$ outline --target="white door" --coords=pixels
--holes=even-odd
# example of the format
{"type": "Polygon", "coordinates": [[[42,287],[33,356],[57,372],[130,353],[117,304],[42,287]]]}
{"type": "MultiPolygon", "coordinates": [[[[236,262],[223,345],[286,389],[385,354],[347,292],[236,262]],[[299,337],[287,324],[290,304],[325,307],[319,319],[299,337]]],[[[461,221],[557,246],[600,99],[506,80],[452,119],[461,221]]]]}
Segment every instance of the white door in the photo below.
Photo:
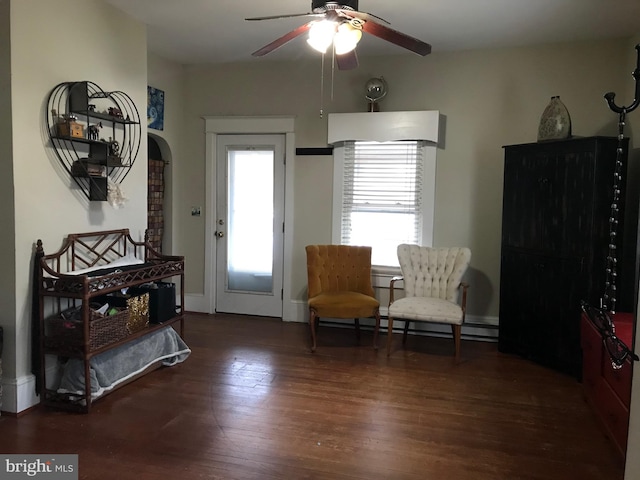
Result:
{"type": "Polygon", "coordinates": [[[284,232],[284,135],[218,135],[217,140],[216,204],[217,209],[215,221],[216,255],[216,312],[234,313],[275,317],[282,317],[283,248],[284,232]]]}

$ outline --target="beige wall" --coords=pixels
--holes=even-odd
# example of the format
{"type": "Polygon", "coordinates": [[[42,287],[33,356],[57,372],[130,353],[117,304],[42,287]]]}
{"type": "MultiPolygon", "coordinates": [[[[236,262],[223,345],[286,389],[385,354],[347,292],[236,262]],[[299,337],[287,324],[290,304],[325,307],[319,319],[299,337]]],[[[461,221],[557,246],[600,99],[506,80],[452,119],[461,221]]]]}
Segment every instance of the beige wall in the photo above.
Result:
{"type": "MultiPolygon", "coordinates": [[[[13,289],[15,309],[7,314],[11,323],[15,325],[15,342],[11,339],[5,350],[6,393],[15,392],[14,398],[5,398],[3,409],[22,408],[31,401],[33,385],[30,375],[31,265],[36,239],[42,239],[45,251],[51,253],[59,248],[64,236],[69,233],[128,227],[134,238],[142,238],[146,224],[146,142],[142,143],[137,161],[121,186],[130,199],[124,209],[115,210],[105,202],[90,202],[76,190],[70,189],[71,179],[62,172],[48,143],[47,135],[43,127],[47,96],[54,86],[63,81],[92,80],[106,90],[122,90],[130,95],[143,116],[146,109],[146,31],[145,26],[98,0],[13,0],[11,4],[11,81],[13,168],[13,181],[15,192],[15,267],[13,289]]],[[[142,125],[143,139],[146,138],[146,125],[142,125]]]]}
{"type": "MultiPolygon", "coordinates": [[[[15,298],[14,294],[15,284],[15,239],[14,235],[15,231],[14,199],[12,154],[11,99],[11,87],[10,64],[11,60],[10,41],[10,5],[8,0],[0,0],[0,112],[4,112],[0,117],[0,223],[2,227],[2,235],[0,235],[0,263],[3,267],[0,271],[0,320],[0,325],[3,329],[5,350],[2,356],[6,359],[14,352],[16,331],[15,326],[15,298]]],[[[4,371],[11,371],[12,360],[6,360],[4,365],[4,371]]]]}
{"type": "Polygon", "coordinates": [[[172,180],[174,170],[183,168],[183,164],[187,160],[183,154],[181,148],[183,136],[184,100],[185,95],[184,88],[184,79],[185,75],[183,66],[167,60],[148,52],[147,65],[148,85],[163,90],[165,94],[164,126],[163,130],[148,129],[148,133],[157,141],[161,149],[164,160],[168,162],[165,168],[165,200],[164,204],[165,210],[165,236],[163,240],[163,253],[173,253],[173,233],[176,229],[173,224],[174,215],[175,197],[179,197],[181,192],[175,192],[172,180]]]}
{"type": "MultiPolygon", "coordinates": [[[[626,89],[623,65],[628,65],[627,40],[560,44],[528,48],[433,54],[425,58],[412,55],[361,59],[359,69],[347,72],[336,72],[331,100],[331,71],[325,71],[324,117],[320,116],[320,59],[311,53],[295,62],[271,63],[257,59],[241,64],[187,68],[184,153],[191,161],[173,177],[181,195],[176,200],[177,243],[183,252],[188,252],[186,289],[191,293],[203,293],[203,271],[204,215],[197,222],[179,225],[192,205],[204,205],[205,179],[203,115],[296,115],[296,147],[326,146],[327,113],[366,111],[363,87],[369,77],[383,75],[389,84],[389,93],[381,104],[381,110],[438,110],[446,116],[446,136],[438,154],[436,186],[435,245],[467,245],[473,250],[469,315],[496,319],[498,312],[503,156],[502,145],[536,141],[539,118],[551,96],[559,95],[570,111],[575,136],[615,135],[616,122],[603,99],[604,92],[626,89]]],[[[331,186],[331,157],[297,157],[295,171],[295,207],[293,277],[293,300],[303,300],[306,275],[303,253],[305,244],[330,240],[331,186]]]]}

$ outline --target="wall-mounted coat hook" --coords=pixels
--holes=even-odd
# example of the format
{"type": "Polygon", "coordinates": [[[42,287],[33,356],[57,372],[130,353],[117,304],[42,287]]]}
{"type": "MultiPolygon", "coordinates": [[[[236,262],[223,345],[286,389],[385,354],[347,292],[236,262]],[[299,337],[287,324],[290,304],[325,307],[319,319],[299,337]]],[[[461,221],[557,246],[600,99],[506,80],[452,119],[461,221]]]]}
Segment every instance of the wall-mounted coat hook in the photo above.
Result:
{"type": "Polygon", "coordinates": [[[640,103],[640,44],[636,44],[635,48],[637,52],[637,63],[636,68],[632,74],[635,80],[635,95],[633,103],[629,106],[625,107],[620,107],[614,104],[615,92],[607,92],[604,96],[611,110],[618,114],[622,114],[630,112],[636,109],[640,103]]]}

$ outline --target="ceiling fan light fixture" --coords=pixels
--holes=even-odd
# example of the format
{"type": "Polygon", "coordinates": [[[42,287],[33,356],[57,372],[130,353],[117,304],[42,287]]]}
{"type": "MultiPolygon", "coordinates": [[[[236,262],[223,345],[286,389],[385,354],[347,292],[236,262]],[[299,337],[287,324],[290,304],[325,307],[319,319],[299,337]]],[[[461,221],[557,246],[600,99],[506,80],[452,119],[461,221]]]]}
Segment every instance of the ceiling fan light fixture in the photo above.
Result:
{"type": "Polygon", "coordinates": [[[337,26],[335,22],[326,20],[322,20],[314,23],[309,30],[309,37],[306,42],[313,48],[321,53],[326,53],[328,47],[332,44],[336,31],[337,26]]]}
{"type": "Polygon", "coordinates": [[[355,49],[361,37],[365,33],[425,57],[431,52],[431,45],[394,29],[389,27],[389,22],[378,16],[358,10],[358,0],[312,0],[312,12],[247,18],[246,20],[268,20],[297,17],[310,17],[315,18],[286,33],[263,47],[252,53],[252,56],[260,57],[269,53],[304,34],[308,35],[307,42],[314,49],[324,54],[332,47],[332,52],[336,59],[336,64],[339,70],[349,70],[357,67],[358,63],[355,49]]]}
{"type": "Polygon", "coordinates": [[[336,55],[341,55],[349,52],[355,49],[362,36],[362,32],[359,28],[354,28],[350,23],[346,22],[339,25],[333,40],[336,55]]]}

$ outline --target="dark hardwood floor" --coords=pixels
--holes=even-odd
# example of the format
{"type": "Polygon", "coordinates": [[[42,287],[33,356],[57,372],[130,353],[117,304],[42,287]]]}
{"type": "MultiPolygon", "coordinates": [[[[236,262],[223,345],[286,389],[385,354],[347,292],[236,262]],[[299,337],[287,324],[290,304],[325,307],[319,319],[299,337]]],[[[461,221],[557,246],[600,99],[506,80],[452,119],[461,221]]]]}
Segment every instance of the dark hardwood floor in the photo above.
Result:
{"type": "MultiPolygon", "coordinates": [[[[81,479],[322,479],[581,480],[622,480],[624,467],[583,399],[580,384],[569,377],[497,351],[497,344],[462,341],[462,363],[454,366],[452,339],[410,338],[406,350],[400,349],[399,334],[395,352],[388,359],[383,348],[376,352],[370,347],[371,333],[365,331],[358,347],[353,330],[320,325],[317,352],[310,354],[308,325],[254,317],[189,315],[184,336],[193,352],[184,364],[153,372],[97,401],[90,414],[75,414],[39,408],[21,417],[0,416],[0,453],[78,453],[81,479]]],[[[381,348],[387,338],[380,335],[381,348]]]]}

